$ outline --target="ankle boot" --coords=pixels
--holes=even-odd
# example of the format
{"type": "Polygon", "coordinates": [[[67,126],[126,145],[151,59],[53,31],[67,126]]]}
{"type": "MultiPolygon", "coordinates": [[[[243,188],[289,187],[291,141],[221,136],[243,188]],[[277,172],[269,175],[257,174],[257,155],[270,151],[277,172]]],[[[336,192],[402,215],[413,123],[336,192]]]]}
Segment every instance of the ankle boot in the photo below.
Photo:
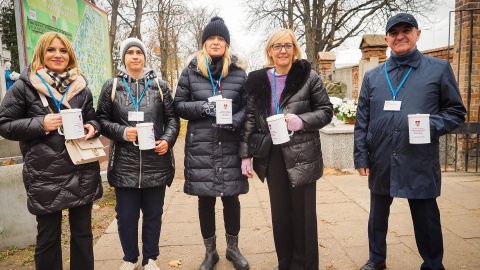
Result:
{"type": "Polygon", "coordinates": [[[200,267],[200,270],[213,270],[215,264],[219,261],[219,257],[218,253],[216,249],[216,236],[206,239],[204,239],[204,244],[206,249],[205,258],[200,267]]]}
{"type": "Polygon", "coordinates": [[[248,270],[249,268],[248,262],[240,252],[239,248],[238,247],[238,236],[234,236],[226,234],[227,245],[226,254],[226,258],[233,263],[235,269],[238,270],[248,270]]]}

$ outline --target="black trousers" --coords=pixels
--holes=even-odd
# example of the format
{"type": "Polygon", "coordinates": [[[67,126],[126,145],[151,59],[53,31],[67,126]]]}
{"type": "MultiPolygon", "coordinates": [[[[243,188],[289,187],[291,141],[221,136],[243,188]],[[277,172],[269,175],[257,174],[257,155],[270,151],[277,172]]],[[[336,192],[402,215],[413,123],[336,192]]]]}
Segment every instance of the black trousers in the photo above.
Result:
{"type": "Polygon", "coordinates": [[[115,188],[116,200],[117,204],[115,208],[119,235],[120,240],[124,254],[123,260],[135,263],[138,261],[139,252],[138,241],[138,226],[141,210],[143,214],[142,225],[142,265],[146,265],[149,259],[156,260],[159,255],[159,246],[163,209],[166,186],[161,187],[147,188],[115,188]]]}
{"type": "MultiPolygon", "coordinates": [[[[215,211],[216,197],[208,197],[198,196],[198,208],[200,224],[202,236],[205,240],[216,235],[215,215],[215,211]]],[[[239,199],[237,194],[237,196],[226,196],[221,198],[223,205],[223,210],[224,224],[226,233],[233,236],[238,236],[240,229],[240,203],[239,199]]]]}
{"type": "Polygon", "coordinates": [[[316,208],[316,182],[293,188],[288,177],[281,147],[274,145],[270,153],[267,175],[267,181],[270,197],[274,239],[279,266],[279,270],[319,270],[319,265],[318,242],[316,208]]]}
{"type": "MultiPolygon", "coordinates": [[[[443,258],[443,240],[440,219],[440,214],[436,199],[410,199],[408,200],[414,227],[415,238],[418,250],[421,256],[424,261],[421,266],[421,269],[429,269],[433,270],[444,269],[442,262],[443,258]]],[[[388,195],[380,195],[371,193],[371,201],[368,227],[369,247],[370,252],[369,259],[374,262],[381,262],[385,261],[387,252],[386,239],[388,228],[388,220],[390,212],[390,208],[393,198],[388,195]]]]}
{"type": "MultiPolygon", "coordinates": [[[[69,220],[71,236],[70,239],[70,270],[94,270],[93,237],[91,225],[92,202],[85,205],[69,209],[69,220]]],[[[58,211],[50,214],[40,215],[36,216],[38,232],[34,257],[36,270],[62,270],[62,264],[61,233],[62,211],[58,211]]]]}

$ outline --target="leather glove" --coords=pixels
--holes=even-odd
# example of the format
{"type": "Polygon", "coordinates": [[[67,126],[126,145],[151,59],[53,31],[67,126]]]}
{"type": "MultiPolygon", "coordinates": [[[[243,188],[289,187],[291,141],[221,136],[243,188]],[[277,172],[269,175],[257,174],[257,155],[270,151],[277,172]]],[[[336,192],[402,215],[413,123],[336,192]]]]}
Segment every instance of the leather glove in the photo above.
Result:
{"type": "Polygon", "coordinates": [[[211,116],[215,117],[216,115],[216,103],[214,102],[207,102],[202,105],[202,116],[210,115],[211,116]]]}
{"type": "Polygon", "coordinates": [[[212,125],[213,127],[226,129],[230,131],[235,131],[235,127],[231,124],[219,124],[213,123],[212,125]]]}
{"type": "Polygon", "coordinates": [[[247,175],[252,173],[252,167],[251,158],[243,158],[242,161],[241,165],[242,173],[243,175],[247,175]]]}
{"type": "Polygon", "coordinates": [[[294,114],[288,114],[286,115],[287,119],[287,129],[291,131],[296,131],[303,130],[304,126],[304,124],[303,120],[296,115],[294,114]]]}

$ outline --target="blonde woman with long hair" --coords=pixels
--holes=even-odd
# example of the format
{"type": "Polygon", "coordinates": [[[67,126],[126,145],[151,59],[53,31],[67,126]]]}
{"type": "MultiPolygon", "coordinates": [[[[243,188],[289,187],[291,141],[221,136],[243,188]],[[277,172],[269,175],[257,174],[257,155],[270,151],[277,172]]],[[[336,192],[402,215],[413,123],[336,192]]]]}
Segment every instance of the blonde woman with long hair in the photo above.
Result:
{"type": "Polygon", "coordinates": [[[80,269],[93,270],[94,266],[93,247],[93,238],[91,226],[92,202],[102,196],[102,189],[99,163],[95,162],[79,165],[73,164],[66,150],[64,137],[56,130],[63,125],[59,111],[65,109],[81,108],[86,140],[99,136],[100,126],[96,119],[91,91],[88,89],[86,81],[78,68],[77,60],[70,41],[62,34],[48,31],[41,36],[34,51],[32,63],[21,74],[19,79],[8,91],[0,107],[0,135],[6,139],[19,141],[24,160],[23,179],[27,193],[27,204],[29,212],[36,216],[38,233],[34,257],[36,270],[62,270],[61,232],[62,210],[68,208],[71,237],[70,242],[70,270],[80,269]],[[43,105],[41,95],[45,96],[48,106],[43,105]]]}
{"type": "Polygon", "coordinates": [[[241,160],[238,155],[240,129],[243,124],[245,103],[242,85],[246,78],[246,63],[241,62],[236,56],[232,55],[229,48],[230,38],[228,29],[221,18],[215,16],[203,31],[202,40],[203,47],[183,71],[177,88],[174,103],[175,110],[181,118],[188,120],[187,133],[185,147],[185,180],[184,192],[190,195],[196,195],[199,199],[199,215],[201,231],[206,250],[205,259],[200,266],[201,270],[212,269],[219,260],[216,248],[215,208],[216,198],[221,197],[224,208],[224,219],[227,245],[226,258],[232,262],[235,269],[249,269],[248,263],[241,253],[238,247],[238,240],[240,228],[240,208],[239,195],[247,193],[249,187],[247,179],[241,172],[241,160]],[[226,125],[216,125],[215,100],[221,98],[232,99],[232,124],[226,125]]]}

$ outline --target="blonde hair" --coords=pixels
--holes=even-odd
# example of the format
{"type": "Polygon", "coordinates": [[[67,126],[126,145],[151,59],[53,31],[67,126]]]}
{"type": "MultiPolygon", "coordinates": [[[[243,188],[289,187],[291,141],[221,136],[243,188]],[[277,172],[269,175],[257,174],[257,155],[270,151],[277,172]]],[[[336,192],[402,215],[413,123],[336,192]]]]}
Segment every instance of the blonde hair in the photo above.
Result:
{"type": "MultiPolygon", "coordinates": [[[[66,71],[70,70],[74,68],[78,68],[78,64],[76,56],[73,47],[71,43],[66,36],[60,33],[56,32],[46,32],[40,36],[40,38],[34,50],[33,57],[30,68],[30,75],[33,75],[39,67],[45,67],[45,63],[43,62],[45,54],[48,48],[51,44],[54,39],[57,38],[62,42],[66,49],[69,56],[69,62],[66,68],[66,71]]],[[[77,72],[80,74],[80,71],[77,72]]]]}
{"type": "MultiPolygon", "coordinates": [[[[210,56],[207,52],[206,46],[204,42],[202,50],[200,50],[197,54],[197,67],[200,71],[205,77],[209,77],[207,66],[207,58],[208,60],[209,64],[212,60],[210,56]]],[[[223,57],[225,59],[223,60],[222,77],[224,78],[228,76],[229,67],[231,63],[231,52],[228,45],[227,47],[226,45],[225,50],[223,57]]]]}
{"type": "Polygon", "coordinates": [[[270,36],[268,40],[264,51],[266,58],[266,66],[273,66],[274,64],[273,58],[269,55],[270,50],[272,49],[271,46],[276,43],[277,43],[277,41],[286,37],[290,37],[294,46],[294,50],[292,62],[297,59],[299,60],[303,58],[301,58],[301,53],[300,46],[293,31],[291,29],[279,28],[274,31],[270,36]]]}

